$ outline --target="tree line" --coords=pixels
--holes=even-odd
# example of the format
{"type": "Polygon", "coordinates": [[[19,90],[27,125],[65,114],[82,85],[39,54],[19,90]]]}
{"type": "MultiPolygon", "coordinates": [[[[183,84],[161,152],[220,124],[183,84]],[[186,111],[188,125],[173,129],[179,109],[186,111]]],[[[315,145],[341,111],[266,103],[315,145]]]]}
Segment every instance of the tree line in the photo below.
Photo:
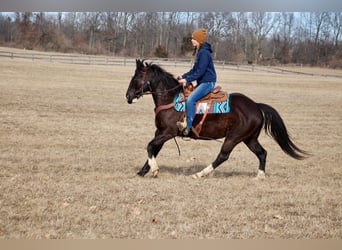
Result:
{"type": "Polygon", "coordinates": [[[214,59],[242,63],[273,64],[286,64],[290,63],[310,65],[327,66],[337,68],[342,68],[342,46],[341,42],[342,24],[342,12],[302,12],[298,13],[290,12],[192,12],[61,12],[57,13],[41,12],[15,12],[13,13],[0,13],[0,45],[48,51],[70,52],[146,58],[151,57],[191,57],[193,49],[190,42],[191,34],[195,29],[201,27],[206,28],[208,40],[212,45],[214,51],[213,55],[214,59]]]}

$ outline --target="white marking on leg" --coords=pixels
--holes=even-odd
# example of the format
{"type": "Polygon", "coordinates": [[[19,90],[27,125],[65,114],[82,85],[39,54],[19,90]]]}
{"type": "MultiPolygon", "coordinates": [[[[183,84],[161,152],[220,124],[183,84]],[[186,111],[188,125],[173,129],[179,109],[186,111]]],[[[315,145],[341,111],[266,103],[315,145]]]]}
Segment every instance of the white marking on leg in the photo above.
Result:
{"type": "Polygon", "coordinates": [[[266,178],[265,173],[264,171],[260,170],[258,170],[258,173],[256,177],[257,180],[264,180],[266,178]]]}
{"type": "Polygon", "coordinates": [[[151,168],[152,173],[155,178],[158,174],[159,170],[156,160],[154,156],[151,157],[153,158],[148,158],[148,163],[151,168]]]}
{"type": "Polygon", "coordinates": [[[198,179],[209,175],[209,174],[213,172],[214,169],[211,163],[210,165],[205,168],[201,171],[191,176],[195,179],[198,179]]]}

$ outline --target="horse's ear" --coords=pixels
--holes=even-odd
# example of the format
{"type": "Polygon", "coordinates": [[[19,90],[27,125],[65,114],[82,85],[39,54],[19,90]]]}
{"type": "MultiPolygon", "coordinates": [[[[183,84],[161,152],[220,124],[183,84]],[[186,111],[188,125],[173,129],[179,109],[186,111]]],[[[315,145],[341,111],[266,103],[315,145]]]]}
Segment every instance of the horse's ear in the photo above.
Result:
{"type": "Polygon", "coordinates": [[[140,59],[136,59],[136,66],[138,69],[144,67],[143,63],[140,59]]]}

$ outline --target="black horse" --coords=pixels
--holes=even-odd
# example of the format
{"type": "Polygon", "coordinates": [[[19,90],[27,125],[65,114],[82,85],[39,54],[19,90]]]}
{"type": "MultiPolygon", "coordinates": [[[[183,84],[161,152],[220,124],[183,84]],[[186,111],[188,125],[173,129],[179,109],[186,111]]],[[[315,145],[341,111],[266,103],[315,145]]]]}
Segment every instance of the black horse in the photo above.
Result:
{"type": "MultiPolygon", "coordinates": [[[[230,112],[223,114],[208,114],[205,118],[199,135],[193,139],[214,139],[225,138],[221,150],[216,158],[210,165],[192,176],[195,178],[200,178],[209,174],[222,163],[227,160],[234,147],[240,142],[244,142],[251,151],[256,155],[259,160],[259,166],[258,177],[264,178],[265,174],[265,167],[267,151],[259,144],[258,137],[263,127],[264,127],[267,134],[274,138],[284,152],[295,159],[303,159],[307,153],[296,146],[290,138],[285,125],[282,119],[277,111],[269,105],[261,103],[256,103],[246,96],[239,93],[232,93],[230,96],[230,112]]],[[[156,129],[155,136],[148,144],[147,148],[148,158],[143,167],[137,174],[143,177],[151,169],[153,176],[157,176],[159,172],[159,168],[155,159],[163,146],[165,142],[177,136],[179,132],[176,123],[184,118],[184,112],[179,112],[172,108],[172,104],[174,97],[178,92],[183,91],[183,88],[173,76],[155,64],[143,62],[145,60],[136,60],[136,70],[130,82],[126,95],[127,101],[130,105],[134,99],[137,99],[146,94],[152,94],[155,105],[155,110],[162,110],[156,113],[155,120],[156,129]]],[[[204,115],[196,115],[193,125],[196,126],[202,119],[204,115]]]]}

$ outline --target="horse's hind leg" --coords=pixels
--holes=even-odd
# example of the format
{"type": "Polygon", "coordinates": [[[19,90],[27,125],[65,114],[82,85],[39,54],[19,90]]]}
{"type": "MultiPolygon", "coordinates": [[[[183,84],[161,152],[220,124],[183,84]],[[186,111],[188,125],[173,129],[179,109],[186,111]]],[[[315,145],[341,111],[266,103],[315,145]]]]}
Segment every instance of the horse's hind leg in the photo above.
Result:
{"type": "Polygon", "coordinates": [[[211,173],[221,164],[228,159],[233,149],[238,143],[236,140],[231,140],[226,138],[226,139],[222,147],[220,152],[214,162],[205,168],[201,171],[191,176],[195,179],[198,179],[209,175],[211,173]]]}
{"type": "Polygon", "coordinates": [[[245,139],[244,142],[252,152],[256,155],[259,160],[259,170],[257,176],[258,179],[264,179],[265,177],[265,168],[266,162],[267,152],[261,145],[256,137],[245,139]]]}

